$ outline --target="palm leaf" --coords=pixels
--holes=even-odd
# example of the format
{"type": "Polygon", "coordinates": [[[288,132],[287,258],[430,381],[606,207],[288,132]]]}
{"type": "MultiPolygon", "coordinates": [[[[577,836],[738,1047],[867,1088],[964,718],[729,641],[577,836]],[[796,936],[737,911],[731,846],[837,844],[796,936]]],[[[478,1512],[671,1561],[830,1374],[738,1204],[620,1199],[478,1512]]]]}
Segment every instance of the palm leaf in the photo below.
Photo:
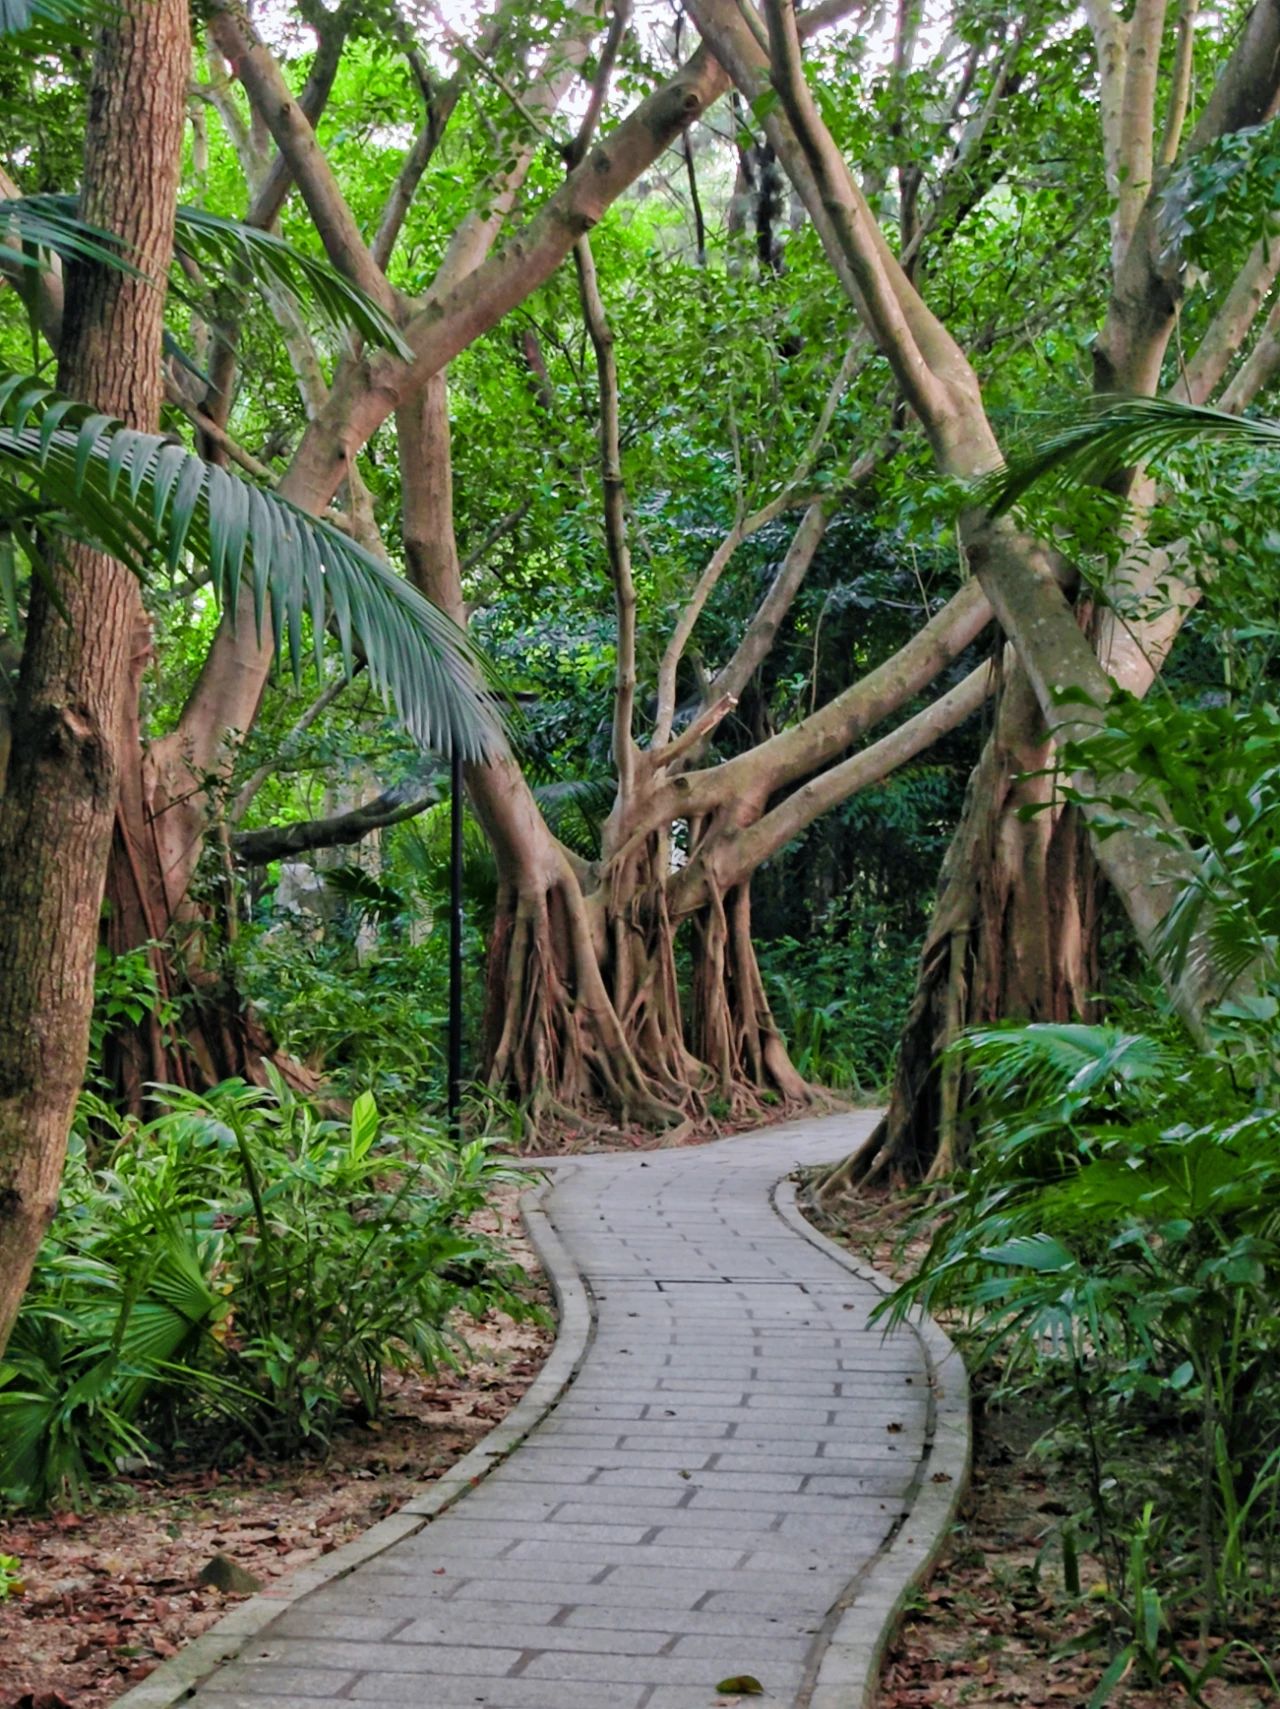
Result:
{"type": "Polygon", "coordinates": [[[87,29],[102,18],[108,8],[94,0],[0,0],[0,36],[19,34],[40,25],[51,26],[57,31],[73,33],[83,38],[87,29]]]}
{"type": "Polygon", "coordinates": [[[1111,476],[1162,455],[1211,439],[1260,448],[1274,455],[1280,451],[1280,423],[1266,418],[1245,418],[1210,408],[1148,398],[1102,398],[1063,420],[1055,430],[976,485],[975,498],[991,515],[999,515],[1013,507],[1033,485],[1050,478],[1060,490],[1099,484],[1111,476]]]}
{"type": "Polygon", "coordinates": [[[240,263],[257,279],[266,278],[292,294],[303,307],[313,307],[327,324],[339,331],[354,331],[371,343],[391,349],[404,360],[411,360],[413,353],[392,320],[379,305],[324,260],[306,254],[276,234],[193,207],[178,206],[176,224],[176,246],[201,263],[229,273],[240,263]]]}
{"type": "MultiPolygon", "coordinates": [[[[412,353],[392,320],[382,308],[323,259],[307,255],[276,234],[190,206],[177,207],[174,247],[203,267],[234,278],[242,274],[256,280],[268,279],[291,294],[304,309],[311,307],[325,324],[340,332],[351,332],[408,360],[412,353]]],[[[0,216],[14,224],[23,246],[0,245],[0,264],[40,267],[51,252],[66,260],[87,260],[135,273],[116,237],[79,219],[77,197],[65,194],[41,194],[0,201],[0,216]]]]}
{"type": "Polygon", "coordinates": [[[974,1074],[984,1095],[999,1107],[1025,1108],[1033,1103],[1068,1097],[1080,1101],[1149,1080],[1158,1080],[1171,1068],[1167,1049],[1147,1035],[1128,1033],[1114,1027],[1076,1023],[1034,1023],[1027,1025],[971,1029],[954,1046],[974,1074]]]}
{"type": "MultiPolygon", "coordinates": [[[[50,254],[65,260],[92,261],[136,276],[137,270],[125,259],[119,240],[110,231],[81,220],[75,211],[75,197],[45,195],[15,198],[0,198],[0,226],[15,234],[20,244],[0,242],[0,264],[7,268],[16,266],[39,271],[47,267],[50,254]]],[[[16,0],[0,0],[1,11],[16,0]]]]}
{"type": "Polygon", "coordinates": [[[552,833],[561,841],[586,858],[591,858],[599,853],[602,827],[615,802],[615,785],[605,778],[571,778],[534,786],[533,793],[552,833]]]}
{"type": "Polygon", "coordinates": [[[353,644],[358,635],[371,680],[394,705],[408,732],[423,745],[478,760],[495,751],[500,730],[491,698],[482,685],[481,659],[463,632],[385,564],[333,527],[286,501],[200,459],[172,440],[132,429],[59,395],[29,375],[0,369],[0,481],[20,482],[46,505],[46,524],[66,524],[141,575],[160,552],[173,571],[185,550],[209,566],[212,591],[234,622],[240,613],[242,587],[249,589],[260,635],[269,612],[276,645],[298,676],[304,659],[303,618],[309,617],[318,654],[331,617],[338,632],[347,671],[354,667],[353,644]]]}

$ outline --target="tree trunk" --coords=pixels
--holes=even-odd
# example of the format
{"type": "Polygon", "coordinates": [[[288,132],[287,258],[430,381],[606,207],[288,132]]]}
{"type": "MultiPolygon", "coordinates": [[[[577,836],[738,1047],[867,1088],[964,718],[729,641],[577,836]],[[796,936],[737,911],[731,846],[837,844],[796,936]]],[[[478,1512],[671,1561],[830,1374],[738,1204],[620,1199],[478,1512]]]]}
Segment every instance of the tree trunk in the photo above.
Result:
{"type": "MultiPolygon", "coordinates": [[[[120,783],[118,753],[147,628],[134,578],[113,560],[79,546],[65,548],[55,575],[65,617],[35,581],[15,708],[13,750],[0,811],[0,1352],[8,1339],[41,1240],[56,1206],[67,1135],[85,1065],[100,907],[120,783]]],[[[142,429],[155,430],[162,391],[161,346],[164,281],[170,261],[190,46],[185,0],[122,0],[99,40],[91,88],[80,211],[85,220],[119,234],[140,278],[84,264],[69,268],[59,378],[60,388],[142,429]]]]}
{"type": "Polygon", "coordinates": [[[757,961],[752,934],[749,878],[722,895],[718,890],[694,919],[692,1014],[693,1050],[714,1072],[717,1091],[734,1116],[758,1110],[762,1094],[791,1105],[804,1105],[819,1095],[796,1070],[774,1020],[757,961]]]}
{"type": "MultiPolygon", "coordinates": [[[[962,1155],[967,1134],[964,1075],[944,1052],[966,1027],[1005,1021],[1062,1021],[1091,1018],[1097,982],[1096,908],[1097,874],[1084,824],[1076,810],[1056,800],[1053,754],[1031,685],[1015,664],[1000,696],[993,729],[969,781],[962,816],[942,866],[938,899],[921,955],[915,993],[904,1025],[889,1109],[855,1169],[864,1176],[888,1173],[896,1182],[935,1178],[950,1169],[962,1155]]],[[[851,1172],[846,1163],[830,1179],[833,1186],[851,1172]]]]}
{"type": "Polygon", "coordinates": [[[767,1098],[800,1105],[815,1096],[792,1065],[770,1010],[751,940],[749,882],[716,894],[687,922],[693,971],[688,1018],[677,974],[676,931],[666,900],[667,835],[655,833],[623,871],[601,885],[592,869],[580,869],[550,836],[515,766],[477,770],[470,779],[471,796],[497,854],[503,879],[489,956],[486,1066],[490,1084],[522,1105],[533,1132],[635,1125],[667,1130],[697,1124],[724,1112],[737,1120],[761,1114],[767,1098]],[[499,790],[507,793],[507,811],[494,812],[499,790]]]}
{"type": "MultiPolygon", "coordinates": [[[[172,810],[153,754],[143,747],[136,716],[128,720],[119,751],[120,789],[107,872],[103,943],[113,957],[144,950],[159,998],[138,1023],[120,1018],[104,1040],[102,1072],[114,1104],[134,1114],[142,1113],[149,1084],[167,1084],[203,1092],[228,1077],[266,1086],[268,1062],[300,1096],[314,1096],[321,1090],[322,1078],[279,1048],[225,968],[223,950],[234,938],[237,925],[234,867],[224,826],[221,870],[193,894],[193,863],[175,864],[163,829],[172,810]]],[[[215,851],[201,821],[198,846],[211,859],[215,851]]]]}

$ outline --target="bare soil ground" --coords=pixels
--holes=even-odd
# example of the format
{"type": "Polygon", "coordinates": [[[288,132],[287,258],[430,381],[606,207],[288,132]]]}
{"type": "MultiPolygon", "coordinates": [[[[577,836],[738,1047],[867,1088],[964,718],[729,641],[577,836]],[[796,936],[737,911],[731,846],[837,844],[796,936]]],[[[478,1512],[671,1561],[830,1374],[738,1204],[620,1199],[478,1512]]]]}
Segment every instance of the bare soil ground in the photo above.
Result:
{"type": "MultiPolygon", "coordinates": [[[[1098,1623],[1102,1604],[1066,1596],[1053,1547],[1041,1555],[1061,1516],[1081,1509],[1085,1497],[1066,1466],[1029,1452],[1049,1421],[1032,1410],[986,1405],[985,1384],[979,1374],[975,1408],[974,1473],[958,1526],[929,1584],[920,1594],[886,1657],[877,1709],[1049,1709],[1058,1704],[1086,1705],[1108,1661],[1103,1649],[1061,1658],[1060,1649],[1098,1623]]],[[[827,1230],[887,1275],[906,1276],[923,1253],[923,1241],[901,1248],[902,1202],[882,1195],[845,1196],[827,1230]]],[[[1228,1666],[1228,1676],[1204,1687],[1205,1709],[1274,1709],[1278,1701],[1257,1664],[1240,1651],[1228,1666]]],[[[1192,1700],[1170,1679],[1155,1689],[1127,1680],[1108,1700],[1111,1709],[1173,1709],[1192,1700]]],[[[1271,1607],[1248,1629],[1232,1633],[1274,1662],[1280,1655],[1280,1607],[1271,1607]]],[[[1083,1588],[1103,1582],[1101,1565],[1082,1555],[1080,1567],[1083,1588]]],[[[1197,1654],[1196,1634],[1180,1635],[1182,1652],[1193,1662],[1197,1654]]]]}
{"type": "MultiPolygon", "coordinates": [[[[197,1582],[200,1571],[218,1554],[263,1581],[279,1578],[359,1534],[442,1474],[517,1403],[537,1373],[554,1339],[551,1331],[535,1324],[515,1324],[496,1315],[463,1331],[478,1356],[466,1370],[423,1376],[388,1374],[386,1412],[376,1426],[353,1425],[336,1437],[326,1458],[282,1463],[193,1464],[121,1480],[102,1492],[100,1505],[79,1514],[0,1518],[0,1553],[19,1557],[23,1592],[0,1602],[0,1705],[5,1709],[101,1709],[213,1623],[237,1598],[197,1582]]],[[[533,1273],[538,1269],[516,1212],[517,1189],[504,1187],[478,1225],[502,1235],[512,1254],[533,1273]]]]}

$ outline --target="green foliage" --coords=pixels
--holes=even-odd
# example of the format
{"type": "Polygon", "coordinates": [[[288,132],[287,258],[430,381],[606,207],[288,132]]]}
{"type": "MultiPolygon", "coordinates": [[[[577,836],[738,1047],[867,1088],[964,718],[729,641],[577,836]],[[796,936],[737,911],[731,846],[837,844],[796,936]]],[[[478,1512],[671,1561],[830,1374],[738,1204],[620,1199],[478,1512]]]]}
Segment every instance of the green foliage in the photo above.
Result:
{"type": "Polygon", "coordinates": [[[369,1086],[387,1110],[410,1112],[438,1103],[442,1095],[447,999],[447,950],[444,931],[434,931],[421,943],[406,942],[402,924],[381,927],[376,947],[359,957],[354,948],[354,918],[349,916],[327,931],[323,941],[308,940],[283,924],[245,953],[241,963],[246,988],[255,996],[257,1009],[283,1047],[323,1072],[338,1092],[369,1086]]]}
{"type": "MultiPolygon", "coordinates": [[[[1107,1571],[1113,1658],[1092,1701],[1100,1706],[1131,1670],[1155,1687],[1174,1679],[1194,1697],[1226,1658],[1193,1667],[1174,1641],[1185,1623],[1222,1628],[1280,1587],[1280,966],[1276,909],[1276,780],[1280,735],[1265,661],[1253,681],[1203,703],[1115,701],[1104,730],[1064,758],[1099,779],[1094,803],[1110,803],[1107,778],[1121,774],[1161,793],[1168,814],[1152,834],[1191,849],[1196,870],[1166,918],[1160,953],[1175,974],[1192,953],[1211,955],[1230,991],[1209,1019],[1206,1048],[1154,1016],[1138,1027],[1049,1025],[973,1030],[955,1046],[976,1087],[978,1139],[968,1166],[938,1207],[930,1248],[916,1278],[895,1294],[890,1313],[899,1319],[912,1304],[960,1313],[978,1358],[1000,1354],[1003,1389],[1033,1388],[1057,1408],[1056,1446],[1080,1456],[1089,1506],[1066,1527],[1095,1549],[1107,1571]]],[[[1113,803],[1118,819],[1131,799],[1132,784],[1113,803]]]]}
{"type": "Polygon", "coordinates": [[[24,34],[39,26],[50,26],[60,33],[69,31],[78,36],[83,35],[93,23],[100,21],[110,10],[105,3],[96,4],[91,0],[0,0],[0,35],[24,34]]]}
{"type": "MultiPolygon", "coordinates": [[[[217,216],[201,208],[180,205],[176,211],[175,253],[197,268],[211,270],[215,274],[277,284],[330,328],[340,333],[352,332],[407,359],[412,354],[389,315],[325,261],[304,253],[274,233],[217,216]]],[[[49,255],[94,261],[122,270],[135,271],[111,234],[80,221],[75,196],[44,193],[0,201],[0,220],[14,221],[23,249],[0,248],[0,260],[32,268],[46,266],[49,255]]]]}
{"type": "Polygon", "coordinates": [[[20,1560],[16,1556],[0,1553],[0,1603],[23,1593],[24,1585],[20,1560]]]}
{"type": "Polygon", "coordinates": [[[874,908],[859,907],[856,892],[829,906],[808,937],[801,940],[786,934],[760,943],[757,956],[772,1006],[795,1066],[807,1080],[861,1096],[872,1094],[888,1082],[902,1018],[911,994],[915,960],[911,940],[890,929],[874,908]]]}
{"type": "MultiPolygon", "coordinates": [[[[891,1315],[901,1317],[912,1304],[961,1312],[978,1358],[1001,1354],[1003,1388],[1034,1387],[1057,1407],[1059,1444],[1075,1444],[1086,1468],[1091,1511],[1072,1519],[1107,1565],[1112,1593],[1138,1644],[1149,1610],[1172,1598],[1215,1624],[1264,1593],[1280,1561],[1280,1505],[1277,1501],[1280,1387],[1280,1109],[1240,1096],[1228,1061],[1196,1052],[1181,1041],[1102,1027],[1040,1025],[975,1031],[957,1045],[979,1089],[982,1132],[969,1168],[940,1207],[940,1222],[918,1276],[896,1294],[891,1315]],[[1151,1501],[1162,1512],[1160,1560],[1145,1559],[1142,1586],[1131,1573],[1130,1550],[1152,1540],[1151,1501]],[[1188,1581],[1177,1563],[1188,1545],[1201,1560],[1201,1577],[1188,1581]]],[[[1150,1668],[1163,1643],[1163,1616],[1130,1656],[1150,1668]]]]}
{"type": "Polygon", "coordinates": [[[261,631],[269,611],[277,646],[298,673],[303,660],[303,618],[309,616],[317,657],[331,616],[350,672],[357,633],[371,679],[392,697],[407,728],[424,747],[457,745],[472,759],[485,754],[496,740],[496,729],[477,675],[478,656],[462,632],[388,566],[331,525],[306,514],[273,492],[250,486],[159,435],[141,433],[59,395],[24,373],[0,373],[0,498],[9,508],[9,523],[37,568],[49,576],[34,534],[36,520],[78,533],[141,572],[155,551],[162,552],[172,572],[186,548],[207,564],[218,601],[233,617],[239,610],[242,583],[251,590],[255,621],[261,631]]]}
{"type": "Polygon", "coordinates": [[[998,515],[1016,504],[1033,484],[1048,479],[1067,492],[1097,484],[1120,471],[1215,439],[1244,450],[1259,449],[1274,458],[1280,447],[1280,422],[1154,398],[1101,398],[1060,419],[1059,424],[1001,470],[986,478],[976,489],[977,499],[998,515]]]}
{"type": "Polygon", "coordinates": [[[271,1093],[230,1081],[202,1098],[167,1088],[165,1112],[147,1124],[119,1120],[90,1099],[75,1138],[62,1202],[0,1373],[0,1490],[21,1503],[85,1499],[95,1479],[168,1449],[192,1431],[213,1430],[273,1452],[323,1444],[346,1409],[376,1418],[385,1368],[428,1368],[466,1358],[460,1321],[496,1308],[523,1315],[522,1272],[466,1226],[502,1173],[480,1141],[457,1149],[423,1128],[387,1131],[369,1094],[357,1098],[349,1121],[327,1120],[277,1083],[271,1093]]]}
{"type": "Polygon", "coordinates": [[[181,1006],[161,993],[152,957],[157,945],[149,943],[123,954],[112,955],[103,944],[99,946],[96,959],[94,1005],[90,1028],[90,1077],[101,1065],[105,1046],[113,1033],[139,1027],[148,1015],[154,1016],[158,1025],[167,1031],[179,1023],[181,1006]]]}

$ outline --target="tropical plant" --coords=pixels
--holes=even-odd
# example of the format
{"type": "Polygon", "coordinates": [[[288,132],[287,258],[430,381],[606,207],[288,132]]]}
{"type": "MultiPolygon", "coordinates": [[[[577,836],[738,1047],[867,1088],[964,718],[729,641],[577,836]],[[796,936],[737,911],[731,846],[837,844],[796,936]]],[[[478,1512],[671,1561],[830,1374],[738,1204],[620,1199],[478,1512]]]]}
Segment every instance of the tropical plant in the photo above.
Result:
{"type": "Polygon", "coordinates": [[[1005,467],[989,476],[974,489],[978,500],[997,515],[1015,506],[1038,482],[1071,495],[1098,486],[1119,473],[1207,442],[1219,442],[1238,451],[1262,451],[1273,459],[1280,451],[1280,422],[1259,416],[1246,416],[1163,398],[1101,396],[1074,412],[1062,412],[1047,431],[1033,437],[1005,467]]]}
{"type": "MultiPolygon", "coordinates": [[[[251,593],[253,620],[261,635],[268,611],[278,647],[298,673],[304,655],[303,618],[308,616],[317,653],[332,621],[348,672],[353,668],[356,637],[372,681],[391,695],[407,728],[425,747],[458,748],[474,759],[495,748],[497,729],[477,672],[478,654],[448,618],[382,562],[332,525],[303,513],[271,490],[257,488],[185,450],[163,436],[138,432],[19,373],[0,371],[0,496],[11,528],[42,575],[49,577],[37,530],[50,527],[76,535],[142,573],[153,554],[162,553],[172,571],[187,550],[209,569],[211,589],[234,621],[242,620],[241,590],[251,593]]],[[[12,580],[0,592],[16,607],[12,580]]]]}
{"type": "Polygon", "coordinates": [[[429,1369],[466,1360],[465,1322],[495,1309],[528,1316],[523,1272],[467,1224],[505,1174],[481,1141],[457,1149],[424,1128],[387,1132],[368,1093],[357,1098],[348,1123],[323,1118],[277,1083],[274,1093],[231,1083],[202,1098],[168,1089],[165,1113],[144,1124],[118,1120],[101,1100],[86,1098],[57,1219],[44,1245],[0,1375],[0,1490],[17,1502],[84,1501],[98,1479],[161,1454],[196,1429],[217,1429],[225,1445],[247,1441],[261,1451],[285,1451],[325,1442],[346,1408],[376,1418],[386,1367],[429,1369]]]}
{"type": "Polygon", "coordinates": [[[1054,1405],[1057,1440],[1077,1444],[1090,1505],[1068,1525],[1088,1540],[1105,1565],[1110,1591],[1125,1614],[1147,1670],[1165,1668],[1162,1605],[1216,1628],[1260,1592],[1259,1573],[1274,1573],[1277,1560],[1277,1349],[1280,1345],[1280,1111],[1273,1096],[1260,1105],[1238,1091],[1228,1057],[1205,1058],[1178,1040],[1114,1028],[1047,1025],[974,1031],[958,1044],[980,1094],[979,1132],[969,1166],[939,1205],[930,1248],[915,1277],[898,1290],[888,1313],[896,1321],[913,1305],[960,1313],[975,1358],[999,1358],[999,1386],[1007,1392],[1030,1388],[1054,1405]],[[1200,1570],[1189,1580],[1177,1564],[1188,1547],[1200,1570]],[[1142,1586],[1135,1586],[1132,1551],[1141,1547],[1142,1586]],[[1169,1443],[1167,1453],[1150,1454],[1153,1436],[1169,1443]],[[1186,1455],[1193,1455],[1197,1475],[1185,1478],[1186,1455]]]}
{"type": "MultiPolygon", "coordinates": [[[[410,353],[393,320],[381,307],[324,260],[307,254],[275,233],[216,215],[203,208],[179,205],[175,211],[175,267],[179,274],[170,287],[178,297],[191,295],[179,264],[208,271],[212,279],[237,275],[276,285],[335,333],[355,335],[406,358],[410,353]]],[[[0,242],[0,267],[38,272],[47,268],[52,255],[63,261],[90,261],[129,273],[135,269],[113,233],[80,220],[74,195],[40,194],[0,199],[0,232],[9,227],[18,244],[0,242]]]]}

